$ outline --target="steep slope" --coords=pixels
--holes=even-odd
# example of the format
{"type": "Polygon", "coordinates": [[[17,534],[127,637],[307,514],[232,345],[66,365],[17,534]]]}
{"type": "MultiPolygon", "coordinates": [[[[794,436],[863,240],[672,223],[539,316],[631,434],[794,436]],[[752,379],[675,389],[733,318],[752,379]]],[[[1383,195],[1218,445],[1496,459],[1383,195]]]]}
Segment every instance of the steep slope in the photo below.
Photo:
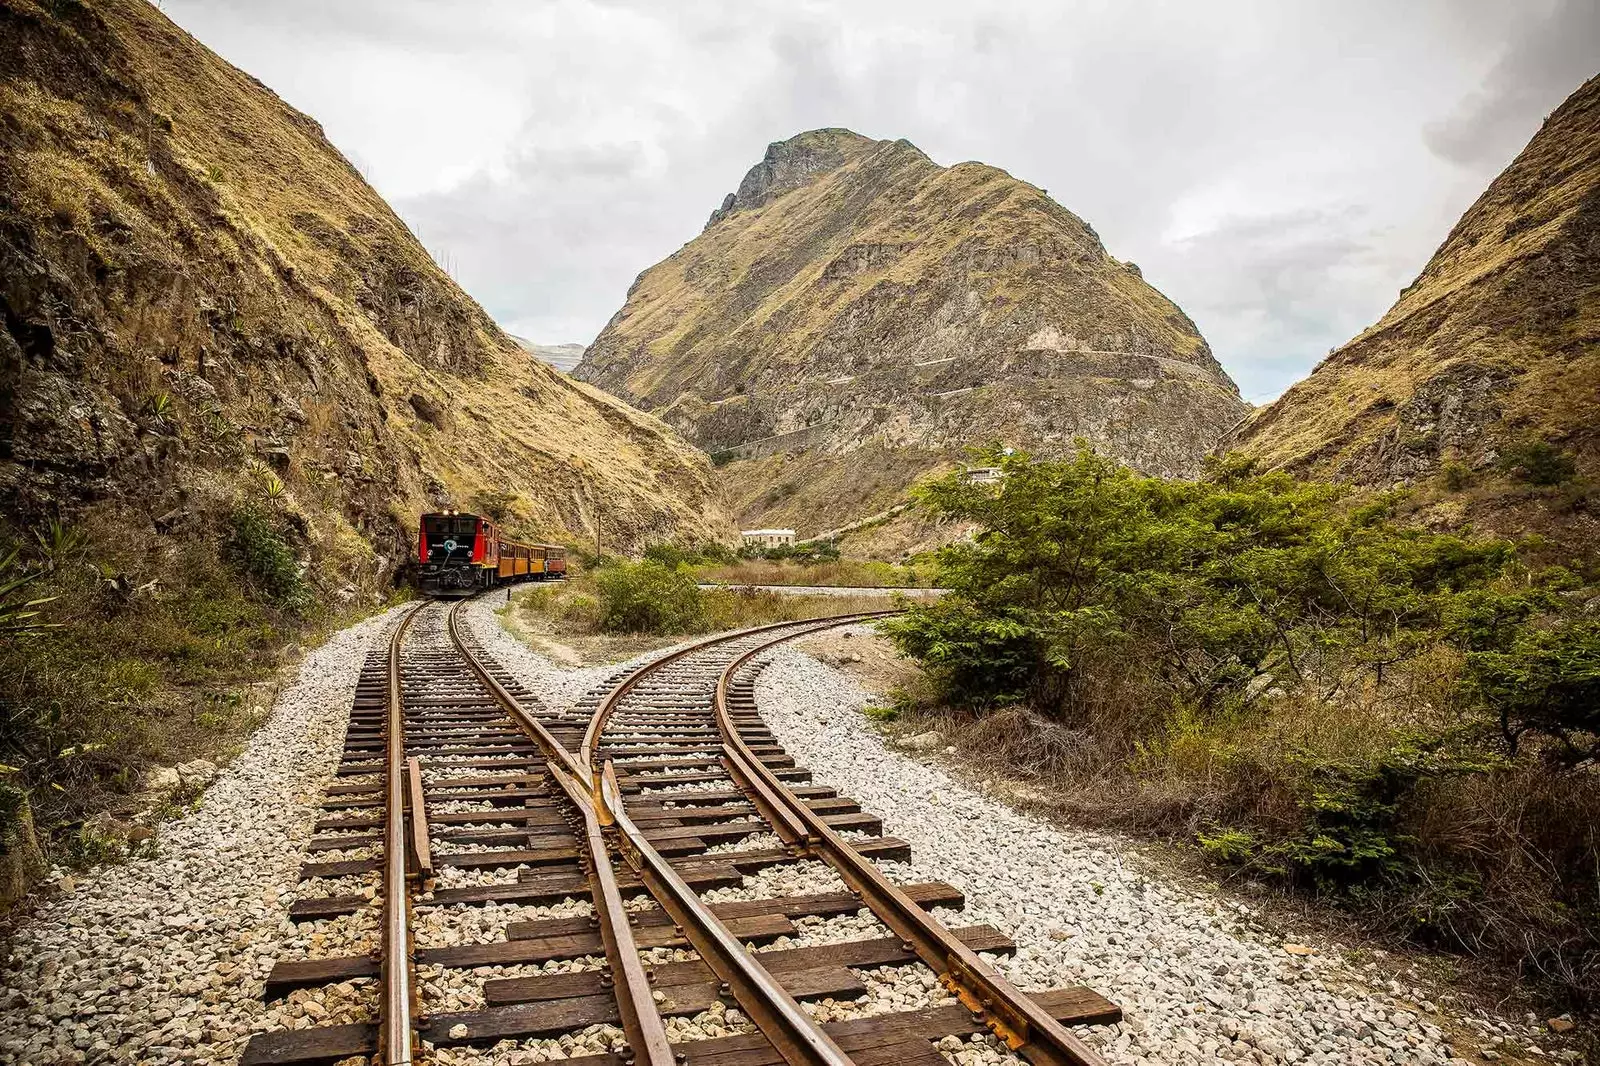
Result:
{"type": "Polygon", "coordinates": [[[670,535],[726,536],[704,459],[655,421],[532,360],[442,273],[404,225],[307,117],[199,44],[143,0],[103,0],[94,4],[0,1],[0,311],[0,494],[6,514],[23,521],[95,508],[136,529],[207,535],[207,521],[259,491],[295,513],[313,549],[366,540],[379,578],[402,557],[418,510],[491,498],[520,529],[554,538],[589,533],[598,503],[612,544],[670,535]]]}
{"type": "Polygon", "coordinates": [[[1229,444],[1274,465],[1381,486],[1426,476],[1447,459],[1475,468],[1489,467],[1508,446],[1536,438],[1566,448],[1591,470],[1600,446],[1600,82],[1600,76],[1587,82],[1550,116],[1523,151],[1466,212],[1418,277],[1379,322],[1330,355],[1311,375],[1245,421],[1229,444]]]}
{"type": "Polygon", "coordinates": [[[1191,321],[1128,264],[1109,257],[1091,227],[1034,187],[978,162],[941,168],[906,141],[876,141],[845,130],[825,128],[773,144],[694,241],[642,274],[574,374],[654,412],[724,462],[723,479],[746,521],[783,521],[813,533],[892,506],[919,475],[960,459],[964,445],[997,439],[1050,453],[1079,436],[1150,473],[1190,473],[1210,447],[1247,409],[1191,321]]]}

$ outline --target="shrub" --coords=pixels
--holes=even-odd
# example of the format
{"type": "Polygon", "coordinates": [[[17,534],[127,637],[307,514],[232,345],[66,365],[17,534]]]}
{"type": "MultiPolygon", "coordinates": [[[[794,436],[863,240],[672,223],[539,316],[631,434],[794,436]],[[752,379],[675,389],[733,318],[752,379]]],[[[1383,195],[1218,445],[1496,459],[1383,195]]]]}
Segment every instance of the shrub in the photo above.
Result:
{"type": "MultiPolygon", "coordinates": [[[[1400,525],[1392,496],[1353,498],[1344,488],[1256,472],[1248,461],[1228,457],[1194,482],[1148,479],[1083,449],[1060,462],[991,454],[978,461],[1004,470],[1000,487],[976,487],[953,475],[919,489],[919,501],[938,517],[976,524],[976,537],[939,553],[944,599],[914,605],[882,628],[924,667],[948,713],[965,719],[959,743],[1017,774],[1043,778],[1066,810],[1194,838],[1210,856],[1341,898],[1403,933],[1492,953],[1560,983],[1566,994],[1600,996],[1594,853],[1600,830],[1600,621],[1584,613],[1585,580],[1560,567],[1530,574],[1509,541],[1400,525]]],[[[1529,481],[1565,476],[1562,458],[1536,448],[1516,460],[1529,481]]]]}
{"type": "Polygon", "coordinates": [[[656,542],[646,546],[642,554],[645,559],[655,561],[670,568],[682,566],[718,565],[733,562],[737,557],[733,550],[722,544],[714,542],[696,543],[682,545],[672,542],[656,542]]]}
{"type": "Polygon", "coordinates": [[[1564,620],[1547,628],[1519,630],[1503,650],[1469,652],[1467,690],[1497,712],[1502,732],[1514,753],[1525,734],[1533,733],[1554,739],[1558,743],[1547,754],[1561,764],[1572,765],[1584,760],[1600,758],[1600,620],[1564,620]]]}
{"type": "Polygon", "coordinates": [[[1446,461],[1440,469],[1440,481],[1446,490],[1452,492],[1458,492],[1468,488],[1472,484],[1473,478],[1471,469],[1464,464],[1456,461],[1446,461]]]}
{"type": "Polygon", "coordinates": [[[1510,444],[1502,451],[1497,465],[1501,471],[1530,484],[1542,486],[1553,486],[1571,481],[1577,474],[1574,458],[1549,442],[1534,439],[1510,444]]]}
{"type": "Polygon", "coordinates": [[[246,505],[235,510],[229,519],[229,533],[224,545],[224,556],[251,585],[257,593],[276,605],[294,612],[303,612],[312,602],[311,590],[303,580],[294,552],[269,515],[258,506],[246,505]]]}
{"type": "Polygon", "coordinates": [[[20,559],[20,548],[13,548],[0,557],[0,635],[33,635],[53,626],[40,618],[40,608],[56,597],[50,596],[33,596],[29,589],[44,571],[31,569],[20,559]]]}
{"type": "Polygon", "coordinates": [[[595,572],[594,579],[600,602],[599,625],[604,632],[615,633],[675,634],[696,631],[703,623],[704,611],[699,590],[692,576],[684,571],[670,568],[653,559],[636,563],[615,563],[595,572]]]}

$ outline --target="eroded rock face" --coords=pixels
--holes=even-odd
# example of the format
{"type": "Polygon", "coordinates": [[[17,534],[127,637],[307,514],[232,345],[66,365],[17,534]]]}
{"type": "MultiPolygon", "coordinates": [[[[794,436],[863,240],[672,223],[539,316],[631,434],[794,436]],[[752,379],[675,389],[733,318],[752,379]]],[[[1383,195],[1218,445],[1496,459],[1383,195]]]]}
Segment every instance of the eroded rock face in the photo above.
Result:
{"type": "Polygon", "coordinates": [[[280,478],[329,542],[357,534],[391,562],[404,558],[410,514],[437,505],[469,506],[480,491],[515,495],[520,518],[549,537],[590,536],[597,498],[605,500],[607,536],[619,546],[670,536],[727,537],[705,460],[660,424],[529,359],[448,277],[310,119],[210,52],[142,0],[109,0],[91,5],[0,0],[0,113],[0,466],[0,512],[22,523],[105,504],[165,535],[184,525],[167,517],[226,507],[262,466],[280,478]]]}
{"type": "Polygon", "coordinates": [[[1212,445],[1248,409],[1191,321],[1127,264],[1108,256],[1092,228],[1036,188],[978,162],[940,168],[906,141],[875,141],[845,130],[817,130],[772,145],[694,241],[644,273],[574,373],[656,413],[707,451],[729,453],[723,479],[747,521],[771,519],[815,533],[893,504],[916,477],[960,458],[966,446],[996,441],[1049,454],[1069,449],[1077,436],[1149,473],[1193,474],[1212,445]]]}
{"type": "Polygon", "coordinates": [[[1585,84],[1551,115],[1523,151],[1463,216],[1416,280],[1380,321],[1334,353],[1276,402],[1255,412],[1227,442],[1274,465],[1379,486],[1430,476],[1448,459],[1473,467],[1490,466],[1507,443],[1537,436],[1577,453],[1581,465],[1595,461],[1600,406],[1600,81],[1599,76],[1585,84]]]}

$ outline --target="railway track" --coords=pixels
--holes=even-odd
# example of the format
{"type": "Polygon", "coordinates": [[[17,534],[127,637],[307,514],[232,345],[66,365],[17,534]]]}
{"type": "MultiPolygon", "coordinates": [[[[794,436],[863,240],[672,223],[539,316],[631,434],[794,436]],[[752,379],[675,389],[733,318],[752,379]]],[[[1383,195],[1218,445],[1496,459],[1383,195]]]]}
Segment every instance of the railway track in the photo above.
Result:
{"type": "Polygon", "coordinates": [[[429,1062],[507,1041],[531,1041],[536,1060],[574,1057],[594,1066],[847,1066],[946,1066],[934,1042],[991,1032],[1038,1066],[1082,1066],[1102,1061],[1068,1026],[1116,1021],[1121,1011],[1085,987],[1022,994],[979,956],[1014,949],[1005,936],[991,927],[946,928],[930,911],[962,906],[961,893],[945,883],[895,885],[872,862],[909,858],[908,845],[882,835],[880,821],[794,765],[761,722],[753,694],[763,652],[786,640],[871,615],[779,624],[705,640],[613,677],[570,712],[547,710],[476,645],[459,617],[461,606],[426,601],[408,610],[361,671],[338,777],[327,791],[290,918],[331,928],[316,956],[280,959],[265,982],[268,1001],[329,984],[366,996],[346,1020],[257,1034],[244,1051],[241,1064],[429,1062]],[[847,1003],[868,992],[863,973],[919,963],[938,977],[930,1006],[818,1023],[807,1003],[847,1003]],[[825,870],[831,889],[762,898],[739,890],[751,873],[825,870]],[[882,934],[807,943],[803,931],[850,915],[882,934]],[[468,1006],[439,992],[467,973],[468,1006]],[[473,937],[438,937],[452,919],[481,931],[473,937]],[[710,1038],[686,1021],[714,1016],[710,1038]],[[501,922],[508,907],[544,908],[501,922]]]}

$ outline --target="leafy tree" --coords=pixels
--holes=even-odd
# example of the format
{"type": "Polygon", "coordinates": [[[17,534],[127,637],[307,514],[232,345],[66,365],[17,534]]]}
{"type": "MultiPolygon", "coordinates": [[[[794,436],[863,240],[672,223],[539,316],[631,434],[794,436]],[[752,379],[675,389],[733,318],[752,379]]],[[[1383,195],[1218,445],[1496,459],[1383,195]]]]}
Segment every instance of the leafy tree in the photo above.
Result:
{"type": "Polygon", "coordinates": [[[1553,738],[1559,743],[1550,755],[1564,765],[1600,757],[1600,619],[1564,620],[1547,628],[1526,627],[1517,631],[1504,650],[1479,651],[1468,655],[1468,689],[1498,712],[1501,731],[1514,752],[1525,735],[1533,733],[1553,738]]]}
{"type": "Polygon", "coordinates": [[[1434,640],[1441,613],[1463,589],[1479,587],[1503,571],[1514,555],[1511,544],[1400,527],[1387,519],[1392,500],[1351,508],[1339,487],[1299,482],[1282,473],[1258,475],[1244,462],[1217,463],[1202,481],[1172,481],[1143,477],[1082,447],[1069,459],[1038,462],[1021,453],[981,456],[1004,473],[998,486],[973,484],[956,474],[921,488],[921,501],[942,517],[977,523],[975,540],[945,549],[939,556],[943,583],[954,591],[938,606],[916,606],[889,627],[905,651],[926,661],[963,702],[1005,701],[1025,694],[1068,717],[1094,696],[1099,679],[1082,674],[1081,663],[1127,655],[1171,696],[1202,707],[1217,707],[1263,671],[1304,679],[1329,660],[1354,660],[1377,676],[1434,640]],[[1000,642],[1004,667],[989,670],[990,683],[980,681],[1000,642]]]}

